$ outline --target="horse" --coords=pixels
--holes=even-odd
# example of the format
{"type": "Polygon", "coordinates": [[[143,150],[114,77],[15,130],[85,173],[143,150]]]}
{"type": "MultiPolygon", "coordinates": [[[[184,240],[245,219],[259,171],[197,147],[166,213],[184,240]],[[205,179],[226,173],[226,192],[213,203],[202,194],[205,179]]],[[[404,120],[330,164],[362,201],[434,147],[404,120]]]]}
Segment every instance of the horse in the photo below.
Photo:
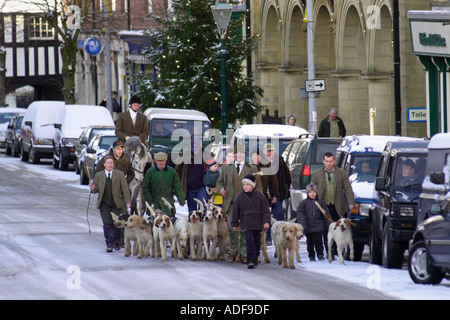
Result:
{"type": "Polygon", "coordinates": [[[153,166],[153,160],[148,146],[142,142],[138,136],[133,136],[125,141],[124,146],[124,152],[130,161],[134,170],[135,177],[129,186],[132,200],[132,214],[136,213],[142,216],[145,212],[145,203],[142,190],[142,186],[145,175],[147,165],[153,166]],[[138,204],[138,196],[139,198],[139,207],[138,204]]]}

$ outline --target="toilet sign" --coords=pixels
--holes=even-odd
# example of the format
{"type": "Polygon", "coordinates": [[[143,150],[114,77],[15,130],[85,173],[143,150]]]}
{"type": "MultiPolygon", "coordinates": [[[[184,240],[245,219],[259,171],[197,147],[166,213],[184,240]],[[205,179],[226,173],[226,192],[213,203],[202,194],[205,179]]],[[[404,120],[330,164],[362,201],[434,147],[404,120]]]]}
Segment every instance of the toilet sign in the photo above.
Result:
{"type": "Polygon", "coordinates": [[[427,112],[426,108],[408,108],[408,122],[426,122],[427,118],[427,112]]]}

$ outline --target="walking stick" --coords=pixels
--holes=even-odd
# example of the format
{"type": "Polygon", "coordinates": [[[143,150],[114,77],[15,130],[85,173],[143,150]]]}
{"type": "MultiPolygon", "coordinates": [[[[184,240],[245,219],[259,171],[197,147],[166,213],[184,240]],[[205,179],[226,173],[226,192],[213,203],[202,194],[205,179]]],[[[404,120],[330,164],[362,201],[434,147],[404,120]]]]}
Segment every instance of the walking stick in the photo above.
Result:
{"type": "MultiPolygon", "coordinates": [[[[88,225],[89,233],[91,233],[89,218],[89,213],[88,215],[89,210],[91,194],[92,194],[92,190],[90,190],[89,194],[88,203],[86,211],[86,217],[88,225]]],[[[87,173],[89,181],[90,182],[91,182],[91,178],[90,174],[89,169],[86,162],[84,162],[87,173]]]]}

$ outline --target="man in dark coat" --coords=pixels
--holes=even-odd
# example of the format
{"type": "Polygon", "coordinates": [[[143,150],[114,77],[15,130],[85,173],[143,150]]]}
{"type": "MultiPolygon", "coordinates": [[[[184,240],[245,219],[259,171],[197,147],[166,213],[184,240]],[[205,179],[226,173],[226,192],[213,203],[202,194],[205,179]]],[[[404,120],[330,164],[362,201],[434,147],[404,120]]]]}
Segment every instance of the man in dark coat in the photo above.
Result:
{"type": "Polygon", "coordinates": [[[137,95],[133,95],[129,101],[130,109],[120,114],[117,121],[116,126],[116,134],[119,139],[124,142],[132,136],[138,136],[144,144],[148,146],[147,141],[149,134],[148,124],[148,120],[146,116],[139,111],[141,100],[137,95]]]}
{"type": "Polygon", "coordinates": [[[337,116],[337,111],[335,108],[331,108],[327,117],[320,123],[318,131],[318,137],[346,137],[346,129],[343,120],[337,116]]]}

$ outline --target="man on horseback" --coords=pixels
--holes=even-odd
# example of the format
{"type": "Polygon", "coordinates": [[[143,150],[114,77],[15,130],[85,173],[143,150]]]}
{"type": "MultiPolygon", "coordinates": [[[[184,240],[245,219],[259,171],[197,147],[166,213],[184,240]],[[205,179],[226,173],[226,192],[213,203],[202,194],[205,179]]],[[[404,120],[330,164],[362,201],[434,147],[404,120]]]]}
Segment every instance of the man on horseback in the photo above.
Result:
{"type": "Polygon", "coordinates": [[[148,147],[147,141],[149,134],[148,124],[148,120],[146,116],[139,111],[141,100],[138,95],[134,95],[130,98],[129,103],[130,107],[129,110],[124,112],[119,115],[116,125],[116,134],[119,139],[124,142],[133,136],[138,136],[142,142],[148,147]]]}

